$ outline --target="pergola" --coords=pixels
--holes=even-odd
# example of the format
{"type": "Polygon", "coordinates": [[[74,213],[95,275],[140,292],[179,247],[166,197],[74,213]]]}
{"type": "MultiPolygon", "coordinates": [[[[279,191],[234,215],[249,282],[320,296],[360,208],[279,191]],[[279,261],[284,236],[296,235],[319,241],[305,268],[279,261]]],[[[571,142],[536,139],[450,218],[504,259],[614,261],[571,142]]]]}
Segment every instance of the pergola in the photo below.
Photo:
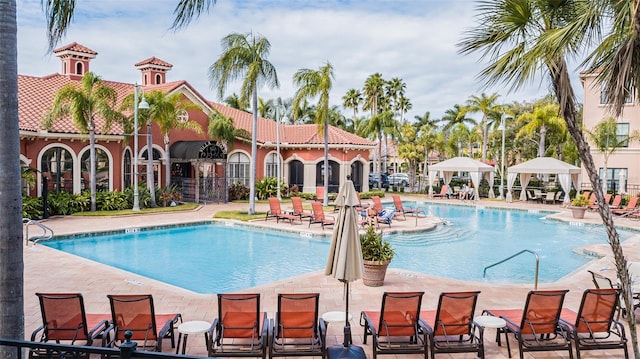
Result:
{"type": "Polygon", "coordinates": [[[489,194],[489,198],[494,198],[495,194],[493,190],[494,171],[494,167],[474,159],[467,157],[456,157],[443,161],[433,165],[429,166],[429,195],[433,195],[433,189],[432,185],[438,172],[443,177],[445,185],[449,185],[455,172],[469,172],[472,184],[474,188],[474,198],[475,200],[479,199],[479,193],[478,188],[482,178],[487,175],[490,184],[489,194]]]}
{"type": "Polygon", "coordinates": [[[507,169],[508,176],[507,187],[507,194],[506,196],[507,202],[512,202],[512,188],[518,174],[520,175],[520,181],[522,189],[520,196],[520,200],[526,201],[526,188],[533,174],[557,174],[561,186],[565,194],[563,203],[567,204],[570,203],[569,193],[572,185],[579,190],[581,169],[577,167],[557,159],[549,157],[539,157],[517,165],[512,166],[507,169]]]}

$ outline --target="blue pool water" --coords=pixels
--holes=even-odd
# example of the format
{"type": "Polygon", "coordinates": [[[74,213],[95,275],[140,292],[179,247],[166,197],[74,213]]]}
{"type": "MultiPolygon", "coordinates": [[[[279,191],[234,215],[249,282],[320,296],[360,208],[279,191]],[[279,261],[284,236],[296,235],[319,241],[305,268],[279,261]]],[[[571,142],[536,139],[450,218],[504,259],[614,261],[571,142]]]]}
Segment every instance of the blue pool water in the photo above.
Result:
{"type": "MultiPolygon", "coordinates": [[[[309,237],[221,224],[203,224],[116,234],[80,237],[39,242],[54,248],[200,293],[217,293],[238,290],[322,269],[326,263],[331,238],[309,237]]],[[[483,268],[524,249],[535,251],[540,257],[539,282],[554,281],[577,269],[591,259],[573,252],[574,248],[590,243],[606,243],[607,237],[602,227],[575,226],[542,218],[545,214],[516,211],[430,204],[417,204],[431,213],[446,220],[448,224],[427,232],[385,236],[397,251],[391,267],[456,279],[510,283],[531,283],[534,277],[535,257],[528,253],[487,271],[487,278],[483,278],[483,268]]],[[[633,233],[621,231],[622,241],[633,233]]]]}

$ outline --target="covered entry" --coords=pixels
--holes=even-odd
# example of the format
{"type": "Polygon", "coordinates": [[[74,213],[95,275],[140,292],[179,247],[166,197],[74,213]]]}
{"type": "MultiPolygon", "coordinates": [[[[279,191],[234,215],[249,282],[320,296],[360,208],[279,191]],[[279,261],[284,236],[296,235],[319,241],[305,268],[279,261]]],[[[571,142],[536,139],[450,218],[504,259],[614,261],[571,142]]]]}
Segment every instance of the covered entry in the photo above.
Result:
{"type": "Polygon", "coordinates": [[[227,164],[227,153],[225,147],[216,141],[180,141],[173,144],[170,149],[171,167],[171,183],[180,187],[185,201],[226,203],[228,201],[227,178],[226,170],[227,164]]]}

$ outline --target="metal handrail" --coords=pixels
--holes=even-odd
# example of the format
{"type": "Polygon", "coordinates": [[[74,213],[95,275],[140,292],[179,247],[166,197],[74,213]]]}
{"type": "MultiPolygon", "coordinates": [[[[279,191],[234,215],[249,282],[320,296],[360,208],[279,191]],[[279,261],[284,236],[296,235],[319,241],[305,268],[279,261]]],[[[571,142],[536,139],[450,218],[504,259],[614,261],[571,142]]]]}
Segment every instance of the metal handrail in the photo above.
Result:
{"type": "Polygon", "coordinates": [[[526,252],[529,253],[533,254],[536,258],[535,276],[534,281],[534,290],[537,290],[538,284],[539,262],[539,257],[537,253],[526,249],[512,255],[511,256],[500,261],[485,267],[483,271],[483,278],[487,277],[486,276],[487,269],[496,266],[505,262],[509,260],[526,252]]]}
{"type": "Polygon", "coordinates": [[[25,226],[25,245],[29,246],[28,245],[29,241],[33,241],[34,245],[41,239],[51,239],[54,234],[53,230],[45,225],[36,220],[34,220],[27,218],[23,218],[23,223],[25,226]],[[35,225],[42,230],[42,234],[31,237],[29,237],[29,229],[30,225],[35,225]]]}

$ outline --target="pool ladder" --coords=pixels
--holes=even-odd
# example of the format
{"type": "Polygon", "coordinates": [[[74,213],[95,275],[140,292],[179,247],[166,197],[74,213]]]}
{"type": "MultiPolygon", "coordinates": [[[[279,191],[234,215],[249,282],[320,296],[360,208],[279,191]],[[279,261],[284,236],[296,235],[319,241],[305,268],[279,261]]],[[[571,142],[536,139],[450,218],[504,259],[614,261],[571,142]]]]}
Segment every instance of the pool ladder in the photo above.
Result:
{"type": "Polygon", "coordinates": [[[43,224],[38,221],[27,218],[23,218],[23,224],[25,228],[25,246],[31,241],[35,245],[40,240],[45,239],[50,239],[53,237],[54,233],[52,229],[43,224]],[[41,234],[30,237],[29,234],[29,228],[32,224],[38,227],[42,230],[41,234]]]}
{"type": "Polygon", "coordinates": [[[537,253],[533,251],[525,249],[510,256],[509,257],[490,265],[485,267],[483,271],[483,278],[487,277],[486,276],[487,269],[498,265],[503,263],[524,253],[530,253],[534,255],[536,259],[535,273],[534,282],[534,290],[537,290],[538,286],[539,263],[539,257],[537,253]]]}

